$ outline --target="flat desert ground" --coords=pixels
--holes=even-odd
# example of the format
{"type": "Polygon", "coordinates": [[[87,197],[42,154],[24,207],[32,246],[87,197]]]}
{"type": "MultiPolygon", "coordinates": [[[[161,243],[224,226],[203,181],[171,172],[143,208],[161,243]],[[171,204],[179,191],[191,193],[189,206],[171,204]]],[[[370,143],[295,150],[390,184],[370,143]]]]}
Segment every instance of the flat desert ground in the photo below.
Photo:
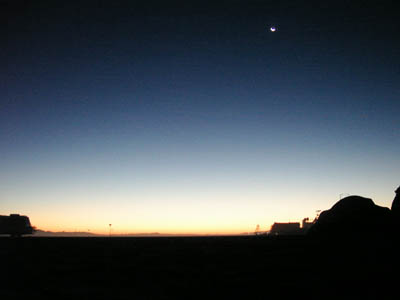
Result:
{"type": "Polygon", "coordinates": [[[18,238],[0,237],[0,251],[3,277],[0,292],[1,299],[273,299],[398,299],[399,267],[398,250],[395,246],[395,239],[386,237],[359,240],[347,239],[333,241],[329,239],[318,240],[303,236],[281,237],[254,236],[200,237],[89,237],[32,237],[18,238]]]}

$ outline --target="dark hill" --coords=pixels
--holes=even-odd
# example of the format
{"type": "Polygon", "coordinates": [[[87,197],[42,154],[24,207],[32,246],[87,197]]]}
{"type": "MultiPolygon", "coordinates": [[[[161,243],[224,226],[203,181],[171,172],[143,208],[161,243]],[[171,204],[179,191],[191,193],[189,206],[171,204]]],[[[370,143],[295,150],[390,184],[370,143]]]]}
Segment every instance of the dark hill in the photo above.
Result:
{"type": "Polygon", "coordinates": [[[318,236],[325,235],[330,236],[334,235],[339,236],[348,236],[371,235],[388,233],[393,230],[393,217],[390,209],[376,205],[371,199],[358,196],[349,196],[339,201],[330,209],[322,212],[314,225],[310,228],[309,233],[311,235],[318,236]]]}

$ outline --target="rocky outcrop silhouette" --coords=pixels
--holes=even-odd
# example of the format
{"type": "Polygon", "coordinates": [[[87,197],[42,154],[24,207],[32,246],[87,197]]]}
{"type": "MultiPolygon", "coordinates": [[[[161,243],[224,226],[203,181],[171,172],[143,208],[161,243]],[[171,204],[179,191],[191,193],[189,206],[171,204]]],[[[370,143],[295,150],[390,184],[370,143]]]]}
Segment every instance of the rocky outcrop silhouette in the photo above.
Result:
{"type": "Polygon", "coordinates": [[[397,219],[400,217],[400,185],[395,191],[396,195],[392,203],[391,209],[393,213],[397,219]]]}
{"type": "Polygon", "coordinates": [[[396,229],[396,214],[398,214],[400,209],[400,187],[396,191],[396,196],[393,202],[392,209],[376,205],[371,199],[358,196],[351,196],[344,198],[336,203],[331,209],[322,212],[316,222],[309,230],[308,234],[312,236],[363,236],[385,234],[392,234],[396,229]]]}

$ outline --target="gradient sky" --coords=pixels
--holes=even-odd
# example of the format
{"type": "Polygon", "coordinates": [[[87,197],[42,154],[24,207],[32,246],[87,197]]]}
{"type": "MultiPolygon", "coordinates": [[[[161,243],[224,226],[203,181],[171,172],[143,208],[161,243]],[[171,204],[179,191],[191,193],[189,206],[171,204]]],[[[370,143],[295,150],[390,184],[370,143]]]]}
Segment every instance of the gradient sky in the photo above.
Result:
{"type": "Polygon", "coordinates": [[[328,209],[345,193],[370,197],[379,205],[390,207],[399,180],[400,118],[400,52],[398,15],[388,1],[345,1],[222,1],[164,1],[164,6],[155,1],[71,1],[0,1],[1,46],[0,51],[0,214],[18,213],[28,215],[33,225],[44,230],[86,231],[106,233],[111,222],[115,233],[142,232],[179,233],[237,233],[253,231],[258,223],[266,231],[274,221],[299,221],[305,217],[314,218],[316,210],[328,209]],[[276,26],[277,32],[269,32],[269,26],[276,26]]]}

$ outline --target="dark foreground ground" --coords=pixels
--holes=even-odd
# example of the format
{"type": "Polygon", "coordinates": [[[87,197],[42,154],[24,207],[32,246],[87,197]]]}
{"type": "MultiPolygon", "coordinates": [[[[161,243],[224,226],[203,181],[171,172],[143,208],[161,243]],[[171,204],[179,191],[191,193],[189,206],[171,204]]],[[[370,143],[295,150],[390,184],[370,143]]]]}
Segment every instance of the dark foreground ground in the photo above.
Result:
{"type": "Polygon", "coordinates": [[[287,237],[273,238],[248,236],[242,237],[112,238],[49,238],[29,237],[18,239],[0,238],[0,249],[2,276],[0,294],[0,299],[275,299],[291,298],[296,299],[399,299],[400,284],[398,251],[392,238],[383,238],[359,241],[349,240],[343,241],[315,240],[304,237],[287,237]]]}

